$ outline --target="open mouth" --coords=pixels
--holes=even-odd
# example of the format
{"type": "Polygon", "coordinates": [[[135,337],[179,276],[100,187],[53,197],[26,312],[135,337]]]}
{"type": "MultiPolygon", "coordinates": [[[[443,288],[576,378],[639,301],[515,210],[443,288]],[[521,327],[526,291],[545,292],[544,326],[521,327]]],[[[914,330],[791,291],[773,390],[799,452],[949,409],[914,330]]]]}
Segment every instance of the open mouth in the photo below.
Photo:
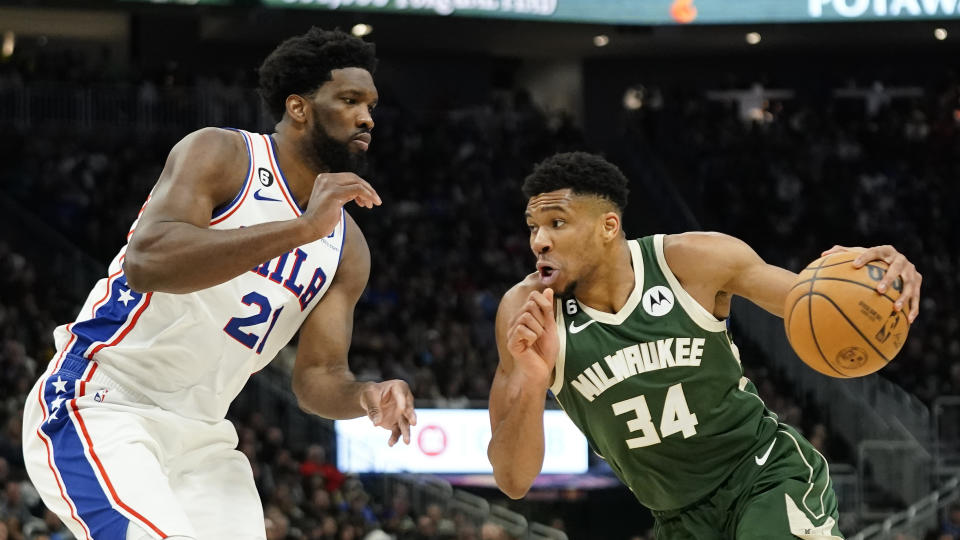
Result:
{"type": "Polygon", "coordinates": [[[538,263],[537,267],[540,277],[541,282],[545,285],[550,285],[555,282],[559,274],[559,270],[545,263],[538,263]]]}

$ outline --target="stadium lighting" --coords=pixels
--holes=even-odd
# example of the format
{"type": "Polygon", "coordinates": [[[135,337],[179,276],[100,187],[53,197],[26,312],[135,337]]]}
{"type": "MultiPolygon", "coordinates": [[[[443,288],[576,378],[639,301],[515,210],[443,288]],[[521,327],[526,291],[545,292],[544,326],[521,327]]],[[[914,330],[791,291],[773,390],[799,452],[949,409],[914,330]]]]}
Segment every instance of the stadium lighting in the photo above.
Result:
{"type": "Polygon", "coordinates": [[[603,47],[609,44],[610,39],[607,35],[602,34],[594,36],[593,42],[596,47],[603,47]]]}
{"type": "Polygon", "coordinates": [[[368,35],[372,33],[373,27],[368,24],[360,23],[352,26],[351,32],[354,36],[359,37],[363,37],[368,35]]]}
{"type": "Polygon", "coordinates": [[[2,58],[9,58],[13,54],[15,46],[15,36],[14,32],[10,31],[6,31],[3,35],[2,48],[2,58]]]}
{"type": "Polygon", "coordinates": [[[751,45],[756,45],[762,40],[761,35],[757,32],[751,32],[746,34],[745,38],[747,43],[751,45]]]}
{"type": "Polygon", "coordinates": [[[946,29],[942,28],[936,28],[934,31],[934,37],[938,40],[942,41],[946,39],[948,35],[948,33],[946,29]]]}

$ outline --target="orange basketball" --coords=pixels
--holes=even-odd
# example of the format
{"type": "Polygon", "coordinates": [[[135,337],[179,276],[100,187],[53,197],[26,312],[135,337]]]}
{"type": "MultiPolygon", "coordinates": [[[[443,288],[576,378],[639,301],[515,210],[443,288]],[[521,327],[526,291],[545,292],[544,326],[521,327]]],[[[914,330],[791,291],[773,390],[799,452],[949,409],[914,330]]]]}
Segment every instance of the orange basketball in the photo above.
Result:
{"type": "Polygon", "coordinates": [[[858,270],[851,265],[858,253],[842,252],[817,259],[801,272],[788,293],[785,305],[784,320],[787,336],[795,352],[807,365],[828,376],[843,378],[865,376],[882,368],[901,350],[908,333],[909,325],[906,310],[894,311],[893,305],[902,292],[902,282],[899,278],[882,295],[876,291],[876,286],[886,272],[887,264],[882,261],[872,261],[858,270]]]}

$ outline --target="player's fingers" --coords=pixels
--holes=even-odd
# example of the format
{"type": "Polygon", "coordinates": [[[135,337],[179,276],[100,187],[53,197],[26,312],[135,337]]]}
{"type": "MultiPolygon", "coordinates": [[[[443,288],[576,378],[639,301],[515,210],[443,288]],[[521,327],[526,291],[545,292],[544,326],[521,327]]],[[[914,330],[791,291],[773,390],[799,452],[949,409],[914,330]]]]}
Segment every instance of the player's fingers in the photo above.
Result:
{"type": "Polygon", "coordinates": [[[355,201],[360,206],[370,208],[381,203],[380,198],[372,187],[364,181],[357,179],[357,181],[347,184],[340,184],[337,188],[337,199],[343,204],[351,200],[355,201]]]}
{"type": "Polygon", "coordinates": [[[404,443],[409,445],[411,440],[410,429],[410,425],[406,418],[401,417],[398,424],[401,432],[404,443]]]}
{"type": "Polygon", "coordinates": [[[882,260],[887,263],[890,264],[895,256],[899,253],[890,245],[886,245],[882,246],[877,246],[865,249],[861,253],[853,262],[854,268],[860,268],[871,261],[882,260]]]}
{"type": "Polygon", "coordinates": [[[922,281],[922,275],[916,271],[912,263],[904,275],[904,285],[902,293],[897,303],[901,306],[896,309],[900,309],[905,305],[908,310],[908,320],[911,324],[919,315],[920,303],[920,292],[922,281]]]}
{"type": "Polygon", "coordinates": [[[536,306],[540,320],[544,322],[552,319],[553,313],[552,290],[548,289],[547,290],[551,291],[551,297],[549,300],[546,295],[535,290],[536,295],[532,295],[531,299],[536,306]]]}
{"type": "MultiPolygon", "coordinates": [[[[515,353],[522,351],[529,347],[532,342],[529,338],[524,336],[521,331],[521,326],[512,326],[508,333],[508,348],[515,353]]],[[[529,328],[525,331],[529,332],[529,328]]]]}
{"type": "Polygon", "coordinates": [[[844,252],[849,250],[849,248],[842,246],[838,245],[834,245],[831,249],[826,250],[821,253],[821,257],[829,255],[836,253],[844,252]]]}
{"type": "Polygon", "coordinates": [[[901,292],[901,301],[903,298],[903,274],[909,262],[903,255],[899,253],[888,262],[888,267],[881,280],[877,285],[877,290],[882,293],[895,286],[897,280],[901,281],[899,288],[901,292]]]}
{"type": "Polygon", "coordinates": [[[525,312],[518,320],[518,324],[525,326],[535,333],[536,336],[540,336],[544,332],[544,327],[531,312],[525,312]]]}
{"type": "Polygon", "coordinates": [[[398,426],[391,429],[391,435],[388,441],[388,446],[391,447],[395,445],[400,438],[402,433],[398,426]]]}
{"type": "Polygon", "coordinates": [[[539,303],[535,297],[531,297],[523,306],[523,310],[518,318],[518,321],[524,314],[528,314],[536,319],[542,327],[546,321],[543,312],[539,303]]]}
{"type": "Polygon", "coordinates": [[[536,342],[538,335],[525,325],[518,325],[516,328],[515,339],[519,342],[527,346],[536,342]]]}

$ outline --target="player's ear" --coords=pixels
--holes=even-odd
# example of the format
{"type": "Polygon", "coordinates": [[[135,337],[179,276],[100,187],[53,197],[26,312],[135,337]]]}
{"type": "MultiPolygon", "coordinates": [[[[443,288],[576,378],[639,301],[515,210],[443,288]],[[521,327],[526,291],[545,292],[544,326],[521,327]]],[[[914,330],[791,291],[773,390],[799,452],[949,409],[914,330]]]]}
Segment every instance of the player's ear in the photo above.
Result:
{"type": "Polygon", "coordinates": [[[605,241],[611,241],[620,236],[621,230],[621,217],[617,212],[608,211],[603,214],[602,229],[602,234],[605,241]]]}
{"type": "Polygon", "coordinates": [[[297,123],[302,123],[306,121],[307,117],[307,110],[309,106],[305,98],[297,94],[292,94],[287,97],[285,103],[286,113],[290,119],[297,123]]]}

